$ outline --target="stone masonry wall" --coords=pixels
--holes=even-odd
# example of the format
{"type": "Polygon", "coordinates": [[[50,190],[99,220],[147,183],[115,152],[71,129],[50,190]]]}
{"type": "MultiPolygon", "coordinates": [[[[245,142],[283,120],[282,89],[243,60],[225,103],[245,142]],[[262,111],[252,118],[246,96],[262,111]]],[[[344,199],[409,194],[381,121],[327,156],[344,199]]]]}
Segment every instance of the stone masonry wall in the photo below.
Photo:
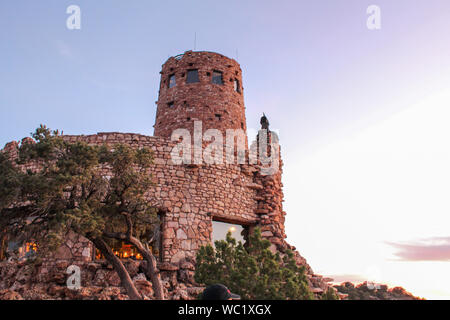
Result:
{"type": "Polygon", "coordinates": [[[162,237],[163,255],[163,261],[176,264],[185,259],[194,259],[196,251],[199,247],[211,241],[212,225],[212,219],[219,219],[247,225],[258,223],[259,217],[257,212],[256,190],[248,187],[253,185],[253,177],[248,175],[237,165],[204,165],[194,166],[173,164],[170,153],[175,143],[159,137],[152,137],[135,134],[109,133],[100,133],[96,135],[84,136],[64,136],[66,140],[73,142],[82,141],[92,144],[104,144],[113,145],[117,143],[124,143],[137,148],[146,147],[154,151],[154,163],[150,171],[154,179],[155,187],[148,191],[147,196],[148,201],[165,213],[163,219],[163,233],[162,237]]]}
{"type": "Polygon", "coordinates": [[[159,96],[157,103],[157,110],[154,135],[169,138],[175,129],[184,128],[189,130],[193,134],[193,121],[202,121],[203,126],[202,131],[212,128],[220,130],[224,135],[226,129],[241,129],[246,133],[246,124],[242,82],[242,72],[238,63],[234,60],[217,53],[209,52],[197,52],[187,51],[183,55],[169,58],[166,63],[162,66],[159,96]],[[187,71],[192,69],[198,70],[199,82],[193,83],[186,83],[187,71]],[[223,85],[212,83],[212,76],[214,71],[222,71],[223,85]],[[175,75],[176,83],[174,87],[169,88],[168,84],[170,75],[175,75]],[[238,91],[235,90],[235,79],[238,83],[238,91]]]}
{"type": "MultiPolygon", "coordinates": [[[[81,141],[94,145],[106,144],[112,146],[118,143],[123,143],[135,148],[149,147],[154,153],[154,163],[148,173],[153,176],[155,184],[146,194],[148,201],[162,212],[162,253],[159,267],[166,278],[171,278],[171,286],[175,288],[178,278],[181,282],[192,283],[193,265],[198,247],[211,242],[213,220],[244,225],[250,230],[256,226],[261,226],[262,236],[272,242],[271,250],[282,252],[296,249],[287,243],[284,226],[285,216],[282,206],[283,197],[281,177],[282,173],[282,162],[279,156],[279,170],[270,175],[263,174],[259,164],[249,164],[248,160],[250,156],[246,134],[246,124],[242,80],[242,72],[239,63],[218,53],[188,51],[181,55],[169,58],[162,66],[154,136],[146,136],[138,134],[113,132],[90,135],[64,135],[64,139],[71,142],[81,141]],[[203,135],[207,129],[218,129],[226,140],[226,130],[231,129],[239,130],[245,138],[245,150],[246,164],[197,164],[175,165],[171,159],[171,152],[176,143],[169,140],[175,129],[187,129],[193,137],[194,122],[201,123],[203,135]],[[198,70],[198,82],[190,83],[186,81],[188,70],[198,70]],[[212,82],[214,72],[220,72],[222,76],[222,83],[212,82]],[[175,80],[175,86],[168,86],[172,75],[175,80]]],[[[80,261],[93,260],[94,248],[86,239],[79,238],[75,240],[69,236],[67,241],[58,251],[55,258],[80,261]]],[[[295,256],[298,263],[305,266],[309,275],[311,285],[318,293],[327,287],[320,277],[315,276],[303,257],[295,250],[295,256]]],[[[11,158],[17,157],[18,142],[11,142],[6,145],[3,151],[8,152],[11,158]]],[[[39,170],[37,163],[23,165],[23,169],[39,170]]],[[[24,138],[21,143],[33,143],[32,138],[24,138]]],[[[205,147],[207,142],[203,140],[201,145],[205,147]]],[[[225,148],[223,156],[227,157],[225,148]]]]}
{"type": "MultiPolygon", "coordinates": [[[[92,145],[106,144],[110,146],[121,142],[136,148],[146,147],[154,151],[154,163],[149,172],[154,177],[155,185],[147,194],[148,201],[164,212],[162,231],[162,260],[159,264],[163,277],[173,291],[181,283],[195,284],[193,279],[196,250],[201,246],[211,242],[213,220],[235,223],[251,227],[260,226],[262,230],[262,236],[272,243],[271,250],[283,252],[287,249],[296,250],[285,241],[284,222],[285,213],[282,209],[283,196],[281,178],[281,160],[279,171],[272,175],[261,175],[259,165],[176,165],[172,163],[170,153],[175,143],[165,138],[126,133],[100,133],[93,135],[65,135],[64,139],[71,142],[82,141],[92,145]]],[[[75,239],[73,234],[57,252],[54,259],[87,262],[93,259],[93,249],[92,243],[81,237],[75,239]]],[[[315,276],[305,259],[295,252],[297,263],[306,267],[311,287],[318,292],[324,290],[327,286],[320,276],[315,276]]],[[[17,154],[18,142],[13,142],[6,145],[4,150],[14,158],[17,154]]],[[[26,138],[21,143],[31,143],[32,139],[26,138]]],[[[37,169],[33,165],[29,164],[26,169],[37,169]]]]}

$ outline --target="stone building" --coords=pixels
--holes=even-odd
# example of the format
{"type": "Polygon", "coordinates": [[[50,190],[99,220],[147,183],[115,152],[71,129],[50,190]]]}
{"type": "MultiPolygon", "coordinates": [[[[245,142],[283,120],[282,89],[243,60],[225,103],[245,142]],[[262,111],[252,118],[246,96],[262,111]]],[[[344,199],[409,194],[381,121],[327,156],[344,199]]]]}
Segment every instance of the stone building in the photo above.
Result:
{"type": "MultiPolygon", "coordinates": [[[[90,144],[109,144],[124,143],[136,148],[148,147],[154,151],[154,163],[151,170],[155,181],[155,187],[148,191],[148,199],[159,211],[161,223],[157,249],[160,269],[170,291],[182,283],[191,286],[196,252],[199,247],[211,242],[214,234],[219,234],[225,230],[236,230],[234,235],[245,240],[247,234],[257,225],[261,228],[263,237],[272,242],[271,250],[283,252],[287,249],[294,249],[297,263],[306,266],[312,288],[317,292],[327,289],[327,285],[320,276],[314,275],[311,269],[297,251],[285,241],[285,213],[282,206],[283,196],[281,177],[282,173],[282,162],[278,153],[276,170],[270,174],[263,174],[261,162],[250,161],[252,151],[259,146],[255,141],[249,148],[247,139],[242,71],[237,62],[218,53],[188,51],[183,54],[168,59],[162,66],[161,77],[153,137],[130,133],[100,133],[93,135],[63,135],[67,141],[84,141],[90,144]],[[244,134],[243,142],[244,163],[213,163],[195,162],[178,164],[174,162],[172,152],[180,140],[172,140],[172,133],[178,129],[185,129],[194,140],[198,139],[201,146],[206,147],[207,141],[201,139],[213,129],[223,134],[223,142],[230,131],[244,134]],[[200,139],[195,131],[196,126],[200,133],[200,139]]],[[[92,265],[100,262],[90,241],[74,235],[56,253],[52,263],[61,265],[78,264],[94,270],[92,274],[83,279],[89,284],[93,283],[98,272],[92,265]]],[[[123,259],[134,255],[132,248],[122,245],[115,249],[123,259]]],[[[19,143],[11,141],[3,150],[14,157],[19,143]]],[[[240,152],[232,147],[231,154],[235,156],[240,152]]],[[[223,157],[231,149],[224,147],[223,157]]],[[[0,285],[0,289],[6,289],[9,284],[0,285]]],[[[270,130],[266,139],[272,141],[270,130]]],[[[52,267],[44,266],[46,273],[52,267]]],[[[194,147],[192,159],[196,152],[194,147]]],[[[30,250],[25,247],[22,252],[30,250]]]]}

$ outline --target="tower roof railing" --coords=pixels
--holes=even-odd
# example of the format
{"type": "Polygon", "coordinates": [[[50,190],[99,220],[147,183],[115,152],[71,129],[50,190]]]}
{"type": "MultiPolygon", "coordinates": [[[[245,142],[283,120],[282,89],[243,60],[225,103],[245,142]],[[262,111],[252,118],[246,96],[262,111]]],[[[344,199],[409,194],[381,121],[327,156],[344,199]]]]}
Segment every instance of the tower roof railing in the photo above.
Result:
{"type": "Polygon", "coordinates": [[[181,60],[184,55],[184,52],[183,54],[179,54],[175,56],[174,55],[174,59],[179,60],[181,60]]]}

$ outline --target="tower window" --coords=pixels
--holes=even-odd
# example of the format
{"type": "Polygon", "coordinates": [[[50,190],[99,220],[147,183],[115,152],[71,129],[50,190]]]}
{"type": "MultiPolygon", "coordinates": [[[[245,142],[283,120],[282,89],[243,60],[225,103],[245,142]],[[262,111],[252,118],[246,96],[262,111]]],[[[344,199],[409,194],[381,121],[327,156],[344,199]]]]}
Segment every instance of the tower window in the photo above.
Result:
{"type": "Polygon", "coordinates": [[[213,71],[212,78],[212,83],[216,84],[223,85],[223,76],[222,72],[218,71],[213,71]]]}
{"type": "Polygon", "coordinates": [[[171,88],[175,86],[176,84],[176,82],[175,75],[173,74],[169,76],[168,87],[169,88],[171,88]]]}
{"type": "Polygon", "coordinates": [[[167,104],[168,108],[173,108],[174,106],[174,102],[172,102],[174,101],[170,102],[167,104]]]}
{"type": "Polygon", "coordinates": [[[228,232],[230,232],[233,238],[234,238],[238,241],[241,241],[244,245],[246,241],[245,236],[245,228],[241,225],[219,221],[213,220],[212,223],[212,235],[211,235],[213,246],[215,241],[225,240],[228,232]]]}
{"type": "Polygon", "coordinates": [[[186,83],[194,83],[199,82],[198,70],[197,69],[187,70],[187,76],[186,83]]]}
{"type": "Polygon", "coordinates": [[[217,120],[221,120],[221,114],[215,114],[215,116],[217,120]]]}
{"type": "Polygon", "coordinates": [[[11,238],[12,237],[5,234],[0,237],[0,260],[4,260],[9,256],[14,256],[19,259],[25,259],[34,257],[36,255],[38,248],[37,243],[30,240],[26,241],[21,241],[17,239],[11,238]]]}
{"type": "MultiPolygon", "coordinates": [[[[154,239],[149,248],[152,254],[161,262],[163,255],[162,249],[163,235],[163,229],[164,217],[165,213],[161,211],[157,213],[157,220],[153,221],[146,230],[142,230],[154,239]]],[[[135,246],[123,242],[119,240],[111,240],[111,248],[114,254],[121,259],[143,260],[142,256],[135,246]]],[[[105,259],[101,252],[95,247],[95,260],[101,260],[105,259]]]]}
{"type": "Polygon", "coordinates": [[[236,79],[234,81],[234,90],[239,93],[241,92],[240,90],[240,86],[239,81],[240,80],[236,79]]]}

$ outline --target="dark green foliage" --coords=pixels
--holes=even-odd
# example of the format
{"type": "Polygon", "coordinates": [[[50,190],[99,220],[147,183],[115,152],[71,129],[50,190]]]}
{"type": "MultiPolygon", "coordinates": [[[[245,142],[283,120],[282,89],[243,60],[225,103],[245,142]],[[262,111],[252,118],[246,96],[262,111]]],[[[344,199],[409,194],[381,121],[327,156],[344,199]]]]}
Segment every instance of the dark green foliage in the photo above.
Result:
{"type": "Polygon", "coordinates": [[[292,252],[288,252],[281,258],[279,253],[275,254],[270,251],[270,241],[261,238],[261,231],[257,227],[249,238],[249,243],[245,248],[241,242],[237,243],[228,232],[226,240],[215,241],[215,249],[210,245],[201,247],[197,255],[197,262],[195,280],[199,283],[206,285],[221,283],[225,285],[232,291],[240,295],[242,299],[314,299],[309,289],[306,278],[304,268],[296,265],[292,252]]]}
{"type": "Polygon", "coordinates": [[[11,162],[7,157],[6,154],[0,152],[0,210],[9,207],[15,200],[18,196],[20,192],[20,179],[17,175],[17,173],[11,162]]]}
{"type": "Polygon", "coordinates": [[[326,292],[323,293],[321,297],[321,300],[340,300],[336,292],[333,288],[329,287],[326,292]]]}
{"type": "Polygon", "coordinates": [[[4,154],[0,153],[0,225],[0,229],[26,240],[32,240],[38,243],[40,255],[56,249],[65,237],[68,231],[73,231],[89,238],[104,237],[106,241],[112,241],[104,236],[107,233],[125,232],[128,228],[127,219],[132,223],[134,236],[144,241],[152,236],[152,226],[156,220],[156,210],[145,200],[144,195],[151,185],[151,177],[146,171],[153,159],[148,149],[133,149],[125,145],[116,145],[112,150],[104,146],[92,146],[82,142],[71,143],[63,140],[58,131],[51,131],[42,125],[32,136],[36,143],[24,143],[20,146],[18,164],[33,164],[40,169],[24,172],[12,164],[4,154]]]}

